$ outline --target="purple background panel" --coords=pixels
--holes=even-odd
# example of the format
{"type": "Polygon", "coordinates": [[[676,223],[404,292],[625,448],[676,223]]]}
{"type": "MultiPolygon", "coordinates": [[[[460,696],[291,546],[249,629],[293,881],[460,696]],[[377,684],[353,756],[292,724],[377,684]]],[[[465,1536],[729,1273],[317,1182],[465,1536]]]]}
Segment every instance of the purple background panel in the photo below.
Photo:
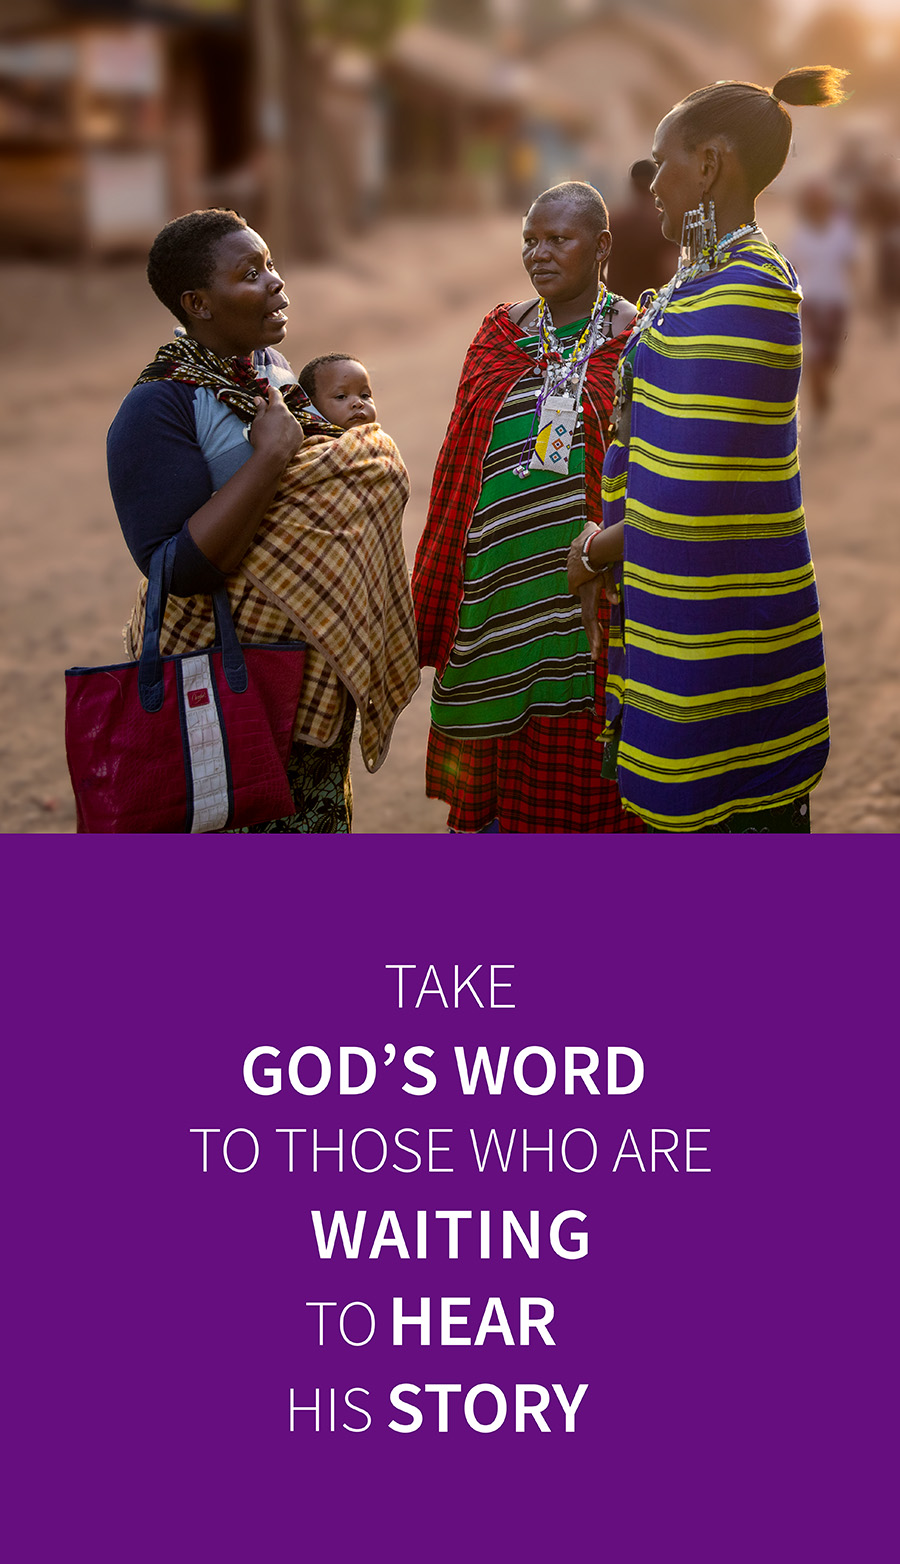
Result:
{"type": "Polygon", "coordinates": [[[887,1504],[893,1435],[894,1250],[895,918],[887,894],[900,866],[895,839],[397,838],[342,839],[8,839],[4,844],[8,1189],[13,1302],[11,1430],[15,1564],[90,1557],[92,1564],[389,1559],[666,1561],[842,1561],[888,1557],[887,1504]],[[452,1055],[455,1045],[543,1049],[630,1047],[642,1053],[646,1080],[632,1096],[598,1095],[461,1094],[452,1055]],[[382,1065],[367,1095],[254,1096],[241,1079],[244,1054],[262,1043],[281,1049],[367,1047],[382,1065]],[[468,1297],[471,1336],[489,1296],[500,1297],[516,1334],[521,1295],[552,1300],[554,1345],[439,1345],[439,1297],[468,1297]],[[541,1258],[480,1259],[467,1221],[453,1261],[436,1210],[490,1210],[540,1214],[541,1258]],[[496,1384],[509,1399],[508,1419],[491,1435],[467,1426],[462,1394],[449,1396],[449,1431],[437,1432],[435,1395],[420,1393],[421,1429],[392,1433],[391,1386],[496,1384]],[[413,1000],[430,962],[446,977],[511,962],[508,1011],[413,1000]],[[569,1435],[551,1391],[550,1433],[513,1427],[515,1384],[589,1386],[569,1435]],[[362,1258],[318,1258],[310,1209],[369,1212],[362,1258]],[[442,1129],[453,1173],[395,1172],[395,1131],[442,1129]],[[418,1210],[429,1212],[429,1259],[366,1256],[383,1209],[410,1233],[418,1210]],[[331,1308],[323,1348],[309,1301],[368,1302],[377,1321],[370,1345],[342,1343],[331,1308]],[[469,1140],[492,1129],[556,1151],[478,1173],[469,1140]],[[434,1345],[391,1344],[391,1299],[432,1298],[434,1345]],[[404,1094],[401,1060],[383,1067],[386,1047],[430,1047],[439,1084],[429,1097],[404,1094]],[[551,1217],[568,1209],[589,1238],[585,1259],[562,1259],[546,1243],[551,1217]],[[386,1168],[363,1174],[350,1165],[351,1136],[371,1126],[389,1137],[386,1168]],[[228,1172],[220,1144],[236,1126],[258,1135],[260,1162],[247,1174],[228,1172]],[[576,1126],[596,1137],[597,1165],[579,1174],[561,1165],[560,1138],[576,1126]],[[709,1174],[684,1171],[686,1129],[707,1131],[709,1174]],[[653,1129],[678,1133],[677,1172],[647,1156],[653,1129]],[[342,1395],[365,1386],[372,1427],[356,1434],[342,1395]],[[322,1428],[302,1413],[289,1431],[289,1389],[305,1404],[320,1387],[322,1428]],[[326,1145],[345,1135],[345,1171],[329,1153],[311,1170],[312,1129],[326,1145]],[[387,963],[416,963],[402,1012],[387,963]],[[628,1128],[649,1165],[612,1164],[628,1128]],[[195,1127],[219,1128],[204,1175],[195,1127]],[[338,1428],[328,1429],[329,1388],[338,1390],[338,1428]],[[286,1127],[302,1129],[288,1173],[286,1127]]]}

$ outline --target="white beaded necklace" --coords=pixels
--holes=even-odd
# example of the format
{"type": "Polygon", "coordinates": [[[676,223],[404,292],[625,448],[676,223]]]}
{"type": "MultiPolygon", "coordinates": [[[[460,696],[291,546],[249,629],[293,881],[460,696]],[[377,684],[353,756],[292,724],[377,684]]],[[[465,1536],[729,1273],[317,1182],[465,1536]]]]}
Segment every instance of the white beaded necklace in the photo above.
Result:
{"type": "Polygon", "coordinates": [[[716,245],[711,259],[702,256],[687,263],[680,263],[673,278],[640,308],[632,330],[641,335],[654,318],[657,324],[661,324],[667,307],[677,289],[716,268],[721,256],[728,247],[740,239],[758,230],[758,224],[754,221],[729,232],[716,245]]]}
{"type": "Polygon", "coordinates": [[[611,336],[611,315],[618,297],[608,291],[604,283],[599,281],[598,291],[586,325],[574,343],[561,343],[545,300],[540,300],[537,323],[539,348],[536,366],[542,378],[531,428],[513,472],[523,480],[533,470],[567,477],[573,439],[581,408],[583,386],[588,363],[603,335],[611,336]]]}
{"type": "Polygon", "coordinates": [[[642,296],[627,344],[618,361],[614,375],[614,401],[610,428],[615,430],[631,397],[634,350],[652,321],[661,326],[667,308],[677,289],[716,268],[721,256],[728,247],[751,233],[760,231],[755,221],[727,233],[716,245],[710,260],[702,256],[689,262],[681,262],[673,278],[656,293],[642,296]]]}

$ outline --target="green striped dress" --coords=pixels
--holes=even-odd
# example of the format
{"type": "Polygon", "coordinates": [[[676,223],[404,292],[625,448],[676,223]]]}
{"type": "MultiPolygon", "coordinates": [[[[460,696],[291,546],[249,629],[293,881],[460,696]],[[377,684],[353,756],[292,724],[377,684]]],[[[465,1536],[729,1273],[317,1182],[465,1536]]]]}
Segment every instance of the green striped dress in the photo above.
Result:
{"type": "MultiPolygon", "coordinates": [[[[515,383],[496,419],[484,462],[481,494],[468,532],[464,568],[464,590],[455,645],[443,673],[434,680],[431,721],[440,732],[458,739],[498,738],[518,732],[534,715],[563,716],[594,709],[595,677],[578,601],[567,592],[566,549],[585,523],[583,419],[579,418],[566,477],[530,470],[524,479],[514,473],[534,427],[541,376],[535,371],[515,383]]],[[[559,330],[560,340],[578,338],[587,317],[559,330]]],[[[537,337],[529,336],[518,340],[528,354],[536,353],[537,337]]]]}

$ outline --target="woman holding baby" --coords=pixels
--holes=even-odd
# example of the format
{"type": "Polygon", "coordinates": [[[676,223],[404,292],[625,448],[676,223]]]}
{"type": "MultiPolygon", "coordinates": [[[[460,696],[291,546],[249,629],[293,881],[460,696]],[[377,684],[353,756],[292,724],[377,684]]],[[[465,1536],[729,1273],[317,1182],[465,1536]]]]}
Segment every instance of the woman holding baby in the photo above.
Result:
{"type": "MultiPolygon", "coordinates": [[[[180,323],[123,402],[108,435],[109,486],[132,557],[145,572],[158,545],[176,536],[174,571],[160,649],[165,655],[196,650],[216,641],[210,593],[225,584],[240,638],[268,642],[303,639],[309,649],[287,770],[296,813],[248,829],[267,832],[349,832],[351,820],[350,745],[357,709],[361,719],[360,744],[368,770],[378,769],[387,751],[393,723],[417,685],[415,638],[400,528],[409,482],[396,446],[378,426],[363,367],[339,354],[307,367],[328,411],[314,405],[277,349],[287,330],[285,287],[262,238],[232,211],[202,209],[168,223],[151,246],[147,273],[154,292],[180,323]]],[[[125,634],[129,655],[139,656],[144,623],[145,582],[125,634]]]]}

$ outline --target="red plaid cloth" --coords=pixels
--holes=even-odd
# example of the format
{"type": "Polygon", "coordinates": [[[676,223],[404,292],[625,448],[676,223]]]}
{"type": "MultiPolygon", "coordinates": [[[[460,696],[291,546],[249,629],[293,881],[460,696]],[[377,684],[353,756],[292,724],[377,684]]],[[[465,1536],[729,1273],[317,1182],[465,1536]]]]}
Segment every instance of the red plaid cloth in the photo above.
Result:
{"type": "Polygon", "coordinates": [[[641,832],[646,828],[638,817],[623,810],[615,782],[601,776],[602,745],[595,741],[600,728],[594,713],[584,712],[562,717],[533,717],[516,734],[504,739],[454,740],[431,727],[426,760],[426,794],[450,802],[449,827],[456,832],[478,832],[497,818],[502,832],[556,833],[607,832],[641,832]]]}
{"type": "MultiPolygon", "coordinates": [[[[412,585],[419,641],[419,664],[443,671],[455,641],[462,599],[465,546],[472,515],[480,497],[483,465],[495,419],[514,383],[536,364],[515,342],[522,332],[509,320],[509,303],[497,305],[485,318],[470,346],[463,365],[456,401],[435,469],[428,518],[417,549],[412,585]]],[[[624,333],[604,344],[589,359],[583,400],[587,514],[590,519],[601,520],[600,484],[603,461],[603,431],[609,420],[613,397],[613,370],[628,334],[624,333]]],[[[607,630],[605,599],[600,621],[607,630]]]]}

